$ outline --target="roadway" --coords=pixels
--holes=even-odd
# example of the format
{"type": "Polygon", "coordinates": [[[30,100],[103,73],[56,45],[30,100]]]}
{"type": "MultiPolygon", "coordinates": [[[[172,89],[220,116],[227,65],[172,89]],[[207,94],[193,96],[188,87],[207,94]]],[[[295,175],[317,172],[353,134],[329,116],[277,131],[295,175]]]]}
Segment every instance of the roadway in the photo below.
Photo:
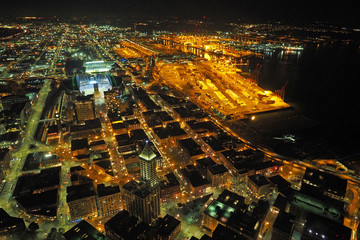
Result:
{"type": "MultiPolygon", "coordinates": [[[[280,162],[286,166],[290,165],[292,166],[296,165],[300,167],[305,168],[307,167],[316,169],[333,174],[349,181],[353,184],[359,184],[360,180],[356,176],[341,172],[336,172],[325,169],[323,169],[320,167],[315,165],[310,162],[303,161],[295,159],[292,159],[288,157],[279,155],[275,153],[269,149],[263,146],[252,143],[238,135],[233,130],[228,127],[225,126],[219,122],[216,118],[212,117],[213,122],[232,135],[240,139],[246,143],[247,144],[264,152],[267,156],[276,161],[280,162]]],[[[196,140],[202,147],[209,156],[213,155],[212,154],[211,152],[207,152],[205,147],[206,146],[201,143],[201,140],[196,140]]],[[[131,76],[135,82],[135,77],[131,76]]],[[[120,67],[121,63],[117,62],[120,67]]],[[[352,212],[355,212],[355,210],[351,209],[352,212]]],[[[109,56],[111,56],[107,51],[106,51],[109,56]]]]}
{"type": "MultiPolygon", "coordinates": [[[[22,140],[18,149],[14,150],[12,156],[12,160],[10,164],[10,169],[9,174],[5,177],[6,183],[2,192],[0,196],[0,202],[5,203],[16,204],[15,200],[12,197],[13,189],[14,191],[16,185],[17,179],[22,173],[22,169],[26,159],[26,157],[29,152],[29,148],[31,143],[34,138],[38,125],[48,94],[51,90],[50,86],[52,79],[46,79],[39,93],[38,99],[32,107],[32,112],[28,120],[27,126],[23,132],[23,136],[22,140]]],[[[5,209],[10,215],[15,216],[20,216],[19,208],[5,208],[5,209]]]]}

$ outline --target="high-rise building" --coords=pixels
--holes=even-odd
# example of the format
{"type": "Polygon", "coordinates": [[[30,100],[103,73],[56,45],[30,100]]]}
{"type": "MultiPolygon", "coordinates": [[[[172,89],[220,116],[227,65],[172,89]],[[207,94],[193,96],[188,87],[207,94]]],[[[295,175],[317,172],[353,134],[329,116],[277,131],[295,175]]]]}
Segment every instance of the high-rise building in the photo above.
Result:
{"type": "Polygon", "coordinates": [[[124,207],[131,215],[139,218],[143,221],[148,224],[153,223],[160,215],[160,188],[158,184],[152,187],[147,183],[143,182],[139,182],[132,180],[123,186],[123,192],[122,190],[123,195],[124,207]]]}
{"type": "Polygon", "coordinates": [[[148,182],[151,188],[158,184],[158,180],[156,174],[156,160],[157,156],[151,148],[149,144],[149,142],[146,142],[145,146],[139,156],[140,160],[140,168],[141,176],[143,181],[148,182]]]}
{"type": "Polygon", "coordinates": [[[140,172],[141,170],[142,181],[140,182],[132,180],[123,186],[123,200],[124,208],[129,211],[131,215],[139,218],[143,221],[148,224],[153,223],[160,215],[160,186],[156,174],[156,160],[157,156],[151,148],[148,141],[139,156],[140,160],[140,172]]]}
{"type": "Polygon", "coordinates": [[[86,120],[90,120],[95,118],[94,103],[92,99],[92,95],[88,96],[78,96],[76,99],[75,103],[75,107],[77,119],[78,122],[82,122],[86,120]]]}

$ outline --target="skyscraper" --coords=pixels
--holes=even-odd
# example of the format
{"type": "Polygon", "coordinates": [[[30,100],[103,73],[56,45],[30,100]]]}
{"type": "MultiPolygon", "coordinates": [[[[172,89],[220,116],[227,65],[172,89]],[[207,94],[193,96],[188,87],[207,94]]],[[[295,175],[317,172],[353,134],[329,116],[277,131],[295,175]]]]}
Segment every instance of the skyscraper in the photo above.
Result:
{"type": "Polygon", "coordinates": [[[151,148],[148,141],[139,156],[140,160],[140,168],[142,179],[141,183],[133,180],[129,182],[123,186],[123,196],[125,207],[131,215],[139,218],[143,221],[148,224],[153,223],[160,215],[160,186],[157,178],[156,171],[156,162],[157,156],[151,148]]]}
{"type": "Polygon", "coordinates": [[[151,188],[158,184],[158,180],[156,174],[156,160],[157,156],[151,148],[148,141],[147,141],[144,148],[143,149],[139,156],[140,160],[140,168],[142,180],[143,180],[149,184],[151,188]]]}
{"type": "Polygon", "coordinates": [[[126,211],[127,209],[131,215],[139,218],[143,221],[148,224],[153,223],[160,215],[160,189],[159,185],[155,185],[152,189],[147,183],[143,182],[139,182],[132,180],[123,186],[122,195],[123,193],[123,198],[125,206],[126,211]]]}

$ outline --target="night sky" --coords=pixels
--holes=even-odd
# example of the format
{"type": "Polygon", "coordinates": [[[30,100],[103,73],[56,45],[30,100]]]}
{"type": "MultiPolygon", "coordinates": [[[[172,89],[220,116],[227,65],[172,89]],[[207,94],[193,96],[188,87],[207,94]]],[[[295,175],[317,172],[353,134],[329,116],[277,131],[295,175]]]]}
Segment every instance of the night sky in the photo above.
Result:
{"type": "Polygon", "coordinates": [[[70,16],[107,17],[133,17],[144,16],[148,17],[152,16],[165,17],[170,16],[184,18],[201,19],[204,15],[209,19],[239,19],[246,22],[264,22],[273,20],[291,23],[303,23],[317,21],[326,21],[331,23],[335,23],[351,25],[358,25],[360,21],[358,14],[357,0],[352,0],[334,1],[330,0],[326,1],[320,0],[305,1],[295,0],[193,0],[150,0],[146,1],[140,0],[129,0],[125,1],[121,0],[66,0],[62,1],[50,0],[20,1],[14,0],[2,0],[0,10],[1,16],[55,16],[66,17],[70,16]]]}

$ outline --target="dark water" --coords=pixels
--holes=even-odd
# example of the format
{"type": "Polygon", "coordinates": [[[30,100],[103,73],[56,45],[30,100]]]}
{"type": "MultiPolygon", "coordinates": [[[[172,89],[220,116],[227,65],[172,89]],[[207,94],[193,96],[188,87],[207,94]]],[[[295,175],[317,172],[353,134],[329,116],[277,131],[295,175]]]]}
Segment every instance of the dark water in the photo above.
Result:
{"type": "Polygon", "coordinates": [[[311,139],[321,139],[327,143],[330,149],[340,156],[346,156],[360,152],[360,53],[359,44],[335,44],[320,46],[306,46],[302,52],[294,53],[287,53],[280,51],[273,53],[267,53],[263,62],[261,72],[259,78],[259,85],[265,89],[275,90],[280,88],[288,81],[285,96],[285,101],[289,103],[297,110],[318,123],[315,129],[311,129],[311,133],[307,137],[311,139]]]}

